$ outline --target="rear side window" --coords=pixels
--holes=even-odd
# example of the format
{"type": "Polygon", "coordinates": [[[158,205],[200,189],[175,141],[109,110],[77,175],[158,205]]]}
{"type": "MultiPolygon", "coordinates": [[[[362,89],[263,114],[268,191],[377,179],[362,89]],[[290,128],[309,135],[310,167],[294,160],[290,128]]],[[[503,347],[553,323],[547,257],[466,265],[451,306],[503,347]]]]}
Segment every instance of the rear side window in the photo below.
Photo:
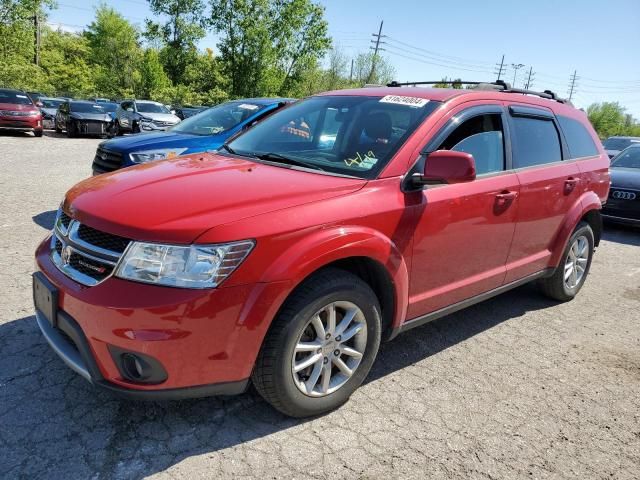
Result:
{"type": "Polygon", "coordinates": [[[559,136],[553,121],[545,119],[517,116],[512,117],[514,130],[513,135],[514,139],[513,146],[513,164],[514,168],[522,168],[556,162],[562,160],[561,146],[559,136]]]}
{"type": "Polygon", "coordinates": [[[590,134],[581,122],[568,117],[558,116],[557,118],[565,136],[568,145],[571,158],[577,158],[593,156],[599,154],[596,146],[590,134]]]}

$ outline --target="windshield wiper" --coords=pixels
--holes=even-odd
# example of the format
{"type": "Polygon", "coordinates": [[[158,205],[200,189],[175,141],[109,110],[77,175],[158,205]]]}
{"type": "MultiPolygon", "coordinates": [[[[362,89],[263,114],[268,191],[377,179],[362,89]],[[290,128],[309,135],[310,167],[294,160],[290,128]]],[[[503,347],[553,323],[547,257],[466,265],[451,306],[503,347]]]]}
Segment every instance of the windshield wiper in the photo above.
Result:
{"type": "Polygon", "coordinates": [[[232,154],[236,154],[235,150],[231,148],[228,144],[224,144],[219,148],[222,149],[223,149],[232,154]]]}
{"type": "Polygon", "coordinates": [[[291,165],[303,167],[316,170],[324,171],[324,169],[315,164],[309,163],[273,152],[254,155],[254,157],[263,160],[270,161],[278,163],[286,163],[291,165]]]}

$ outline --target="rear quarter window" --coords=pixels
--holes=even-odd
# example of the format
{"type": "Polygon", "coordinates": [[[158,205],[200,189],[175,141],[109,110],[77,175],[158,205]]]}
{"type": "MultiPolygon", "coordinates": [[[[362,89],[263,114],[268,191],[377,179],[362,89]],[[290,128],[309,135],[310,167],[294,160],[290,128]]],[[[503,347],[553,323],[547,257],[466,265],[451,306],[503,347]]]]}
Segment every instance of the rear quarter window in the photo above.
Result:
{"type": "Polygon", "coordinates": [[[558,116],[557,118],[568,145],[571,158],[578,158],[599,155],[599,152],[594,142],[592,137],[586,128],[581,122],[568,117],[558,116]]]}

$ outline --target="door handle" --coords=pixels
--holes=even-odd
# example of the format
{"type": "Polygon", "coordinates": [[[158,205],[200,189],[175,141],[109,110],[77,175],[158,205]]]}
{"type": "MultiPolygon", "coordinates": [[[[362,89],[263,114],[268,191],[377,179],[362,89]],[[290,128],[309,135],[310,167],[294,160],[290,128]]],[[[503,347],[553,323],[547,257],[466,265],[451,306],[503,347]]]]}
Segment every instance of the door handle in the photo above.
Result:
{"type": "Polygon", "coordinates": [[[518,194],[517,192],[509,191],[504,191],[496,195],[496,205],[499,207],[506,207],[515,200],[518,194]]]}
{"type": "Polygon", "coordinates": [[[575,188],[579,182],[579,179],[571,177],[569,177],[569,178],[565,180],[565,193],[568,194],[572,192],[575,188]]]}

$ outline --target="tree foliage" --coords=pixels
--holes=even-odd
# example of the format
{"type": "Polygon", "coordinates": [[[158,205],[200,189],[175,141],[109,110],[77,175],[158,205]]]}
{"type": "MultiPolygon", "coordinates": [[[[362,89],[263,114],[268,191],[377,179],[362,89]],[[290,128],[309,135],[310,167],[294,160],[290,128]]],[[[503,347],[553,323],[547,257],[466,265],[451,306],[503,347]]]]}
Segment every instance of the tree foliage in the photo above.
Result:
{"type": "Polygon", "coordinates": [[[229,92],[232,97],[248,97],[262,95],[283,95],[298,88],[305,80],[305,75],[327,51],[330,46],[327,24],[323,17],[324,9],[308,0],[210,0],[211,12],[209,24],[221,38],[219,45],[223,69],[229,80],[229,92]]]}
{"type": "Polygon", "coordinates": [[[600,138],[605,138],[616,135],[631,136],[640,136],[640,123],[630,115],[625,113],[625,109],[616,102],[604,102],[602,103],[594,103],[587,108],[587,114],[589,119],[600,138]]]}

